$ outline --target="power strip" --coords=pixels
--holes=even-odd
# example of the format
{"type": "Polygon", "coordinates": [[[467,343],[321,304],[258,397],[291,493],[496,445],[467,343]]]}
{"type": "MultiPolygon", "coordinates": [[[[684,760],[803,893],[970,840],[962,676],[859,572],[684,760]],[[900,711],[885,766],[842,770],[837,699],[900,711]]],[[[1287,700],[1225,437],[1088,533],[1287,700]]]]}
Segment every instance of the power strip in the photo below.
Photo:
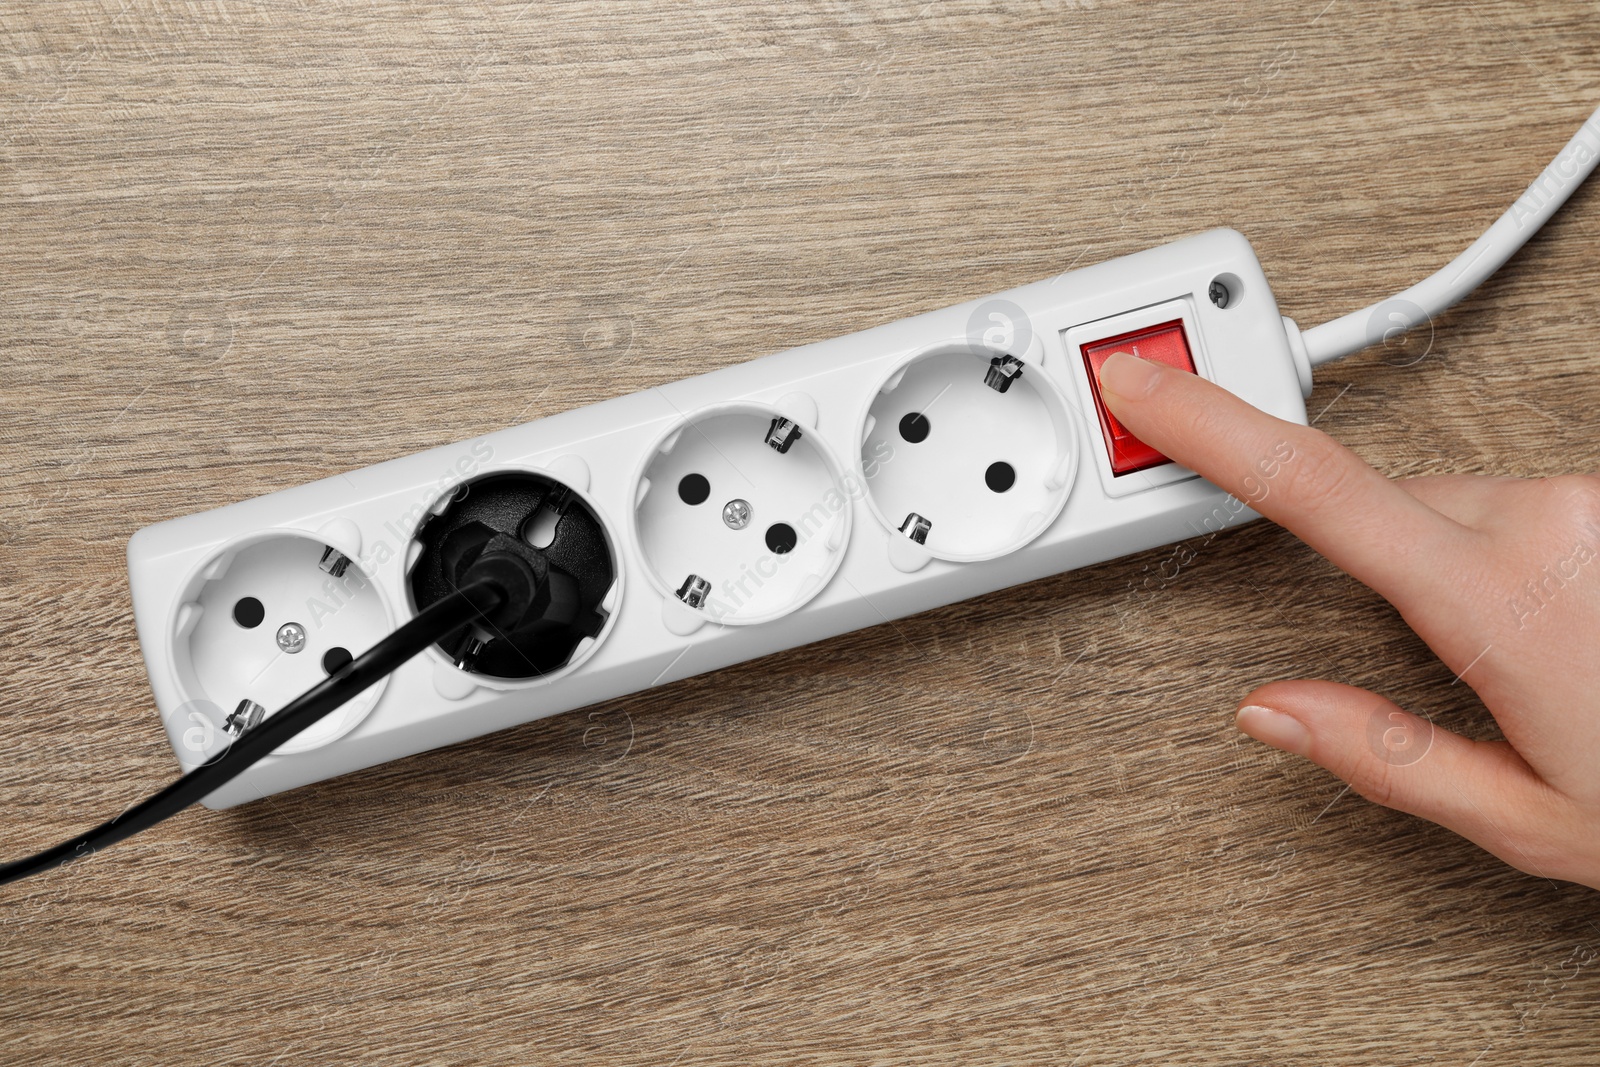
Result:
{"type": "Polygon", "coordinates": [[[1186,366],[1269,413],[1304,424],[1311,367],[1244,237],[1218,230],[1007,292],[582,408],[481,437],[140,530],[129,543],[129,568],[138,634],[167,735],[185,771],[212,759],[240,732],[372,645],[443,592],[439,557],[476,528],[514,533],[566,574],[579,619],[567,631],[522,644],[481,632],[420,656],[280,748],[204,801],[216,809],[1010,586],[1255,518],[1243,503],[1126,436],[1098,403],[1093,375],[1104,356],[1119,348],[1186,366]]]}
{"type": "MultiPolygon", "coordinates": [[[[1100,366],[1122,350],[1206,377],[1261,410],[1303,424],[1314,368],[1432,320],[1506,263],[1600,164],[1599,109],[1511,207],[1453,262],[1389,300],[1304,331],[1280,314],[1252,249],[1240,234],[1223,229],[974,302],[643,392],[462,443],[139,531],[128,546],[136,622],[155,696],[184,776],[92,830],[0,868],[0,886],[92,854],[199,802],[219,808],[1025,581],[1256,518],[1249,508],[1131,436],[1100,402],[1100,366]]],[[[1280,454],[1260,457],[1264,478],[1280,454]]]]}

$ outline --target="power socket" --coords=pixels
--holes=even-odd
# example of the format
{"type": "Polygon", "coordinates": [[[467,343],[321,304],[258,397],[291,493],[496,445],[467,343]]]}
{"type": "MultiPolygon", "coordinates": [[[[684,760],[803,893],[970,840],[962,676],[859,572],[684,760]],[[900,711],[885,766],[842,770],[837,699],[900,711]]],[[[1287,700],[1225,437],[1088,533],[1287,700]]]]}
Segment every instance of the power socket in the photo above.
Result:
{"type": "Polygon", "coordinates": [[[442,562],[491,536],[518,536],[548,564],[561,619],[529,639],[472,630],[434,647],[208,797],[207,807],[227,806],[1017,584],[1254,519],[1243,503],[1130,439],[1096,403],[1095,370],[1110,348],[1146,345],[1152,358],[1177,359],[1266,412],[1303,424],[1311,371],[1297,330],[1287,328],[1249,242],[1232,230],[1218,230],[988,297],[137,531],[128,548],[137,628],[157,704],[176,755],[186,771],[214,756],[238,732],[374,643],[446,589],[442,562]]]}

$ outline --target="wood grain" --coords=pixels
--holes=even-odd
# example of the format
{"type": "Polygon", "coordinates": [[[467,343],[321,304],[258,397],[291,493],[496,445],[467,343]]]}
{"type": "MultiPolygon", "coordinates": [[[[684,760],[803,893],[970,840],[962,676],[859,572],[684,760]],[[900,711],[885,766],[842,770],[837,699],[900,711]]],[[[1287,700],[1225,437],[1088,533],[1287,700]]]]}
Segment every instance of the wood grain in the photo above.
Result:
{"type": "MultiPolygon", "coordinates": [[[[1287,313],[1309,326],[1400,289],[1458,252],[1517,195],[1600,99],[1600,41],[1592,0],[1251,3],[686,3],[121,3],[0,4],[0,346],[0,832],[7,855],[38,848],[145,795],[175,772],[148,693],[125,586],[124,545],[139,527],[1033,280],[1219,224],[1251,236],[1287,313]]],[[[1260,524],[1204,542],[1175,575],[1153,551],[221,813],[191,812],[101,858],[0,893],[0,1061],[10,1064],[529,1063],[1594,1064],[1600,1042],[1600,932],[1594,893],[1518,874],[1441,829],[1352,799],[1324,772],[1236,737],[1232,702],[1260,680],[1314,674],[1368,686],[1473,734],[1493,722],[1383,603],[1278,530],[1260,524]]],[[[1591,184],[1509,268],[1406,353],[1368,353],[1319,376],[1317,422],[1389,473],[1597,469],[1600,188],[1591,184]]]]}

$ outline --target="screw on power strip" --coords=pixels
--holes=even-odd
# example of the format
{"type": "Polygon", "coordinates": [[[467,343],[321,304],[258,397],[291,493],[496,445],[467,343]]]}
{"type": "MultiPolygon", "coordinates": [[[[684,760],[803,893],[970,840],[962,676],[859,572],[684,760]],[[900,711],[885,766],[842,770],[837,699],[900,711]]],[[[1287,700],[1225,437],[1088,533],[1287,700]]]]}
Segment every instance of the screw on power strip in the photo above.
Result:
{"type": "Polygon", "coordinates": [[[275,636],[276,643],[279,649],[287,654],[296,655],[305,649],[307,641],[307,632],[304,626],[296,622],[288,622],[279,628],[275,636]]]}
{"type": "Polygon", "coordinates": [[[736,498],[728,502],[722,510],[722,518],[725,525],[732,530],[742,530],[748,526],[753,516],[753,509],[747,500],[736,498]]]}
{"type": "Polygon", "coordinates": [[[1208,290],[1208,296],[1212,303],[1220,309],[1227,309],[1232,299],[1232,294],[1228,286],[1220,277],[1210,283],[1208,290]]]}

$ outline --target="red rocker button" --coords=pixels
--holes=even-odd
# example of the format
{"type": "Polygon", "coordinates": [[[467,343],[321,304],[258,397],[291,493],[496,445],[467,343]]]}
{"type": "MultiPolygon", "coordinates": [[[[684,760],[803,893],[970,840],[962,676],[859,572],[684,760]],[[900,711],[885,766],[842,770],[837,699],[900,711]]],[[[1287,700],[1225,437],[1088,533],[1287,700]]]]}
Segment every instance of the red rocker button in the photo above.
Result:
{"type": "Polygon", "coordinates": [[[1140,358],[1159,362],[1195,374],[1195,369],[1181,319],[1173,320],[1084,345],[1082,352],[1113,474],[1119,476],[1145,469],[1169,461],[1167,457],[1136,438],[1117,422],[1105,406],[1101,396],[1099,377],[1101,366],[1110,355],[1119,351],[1128,352],[1140,358]]]}

